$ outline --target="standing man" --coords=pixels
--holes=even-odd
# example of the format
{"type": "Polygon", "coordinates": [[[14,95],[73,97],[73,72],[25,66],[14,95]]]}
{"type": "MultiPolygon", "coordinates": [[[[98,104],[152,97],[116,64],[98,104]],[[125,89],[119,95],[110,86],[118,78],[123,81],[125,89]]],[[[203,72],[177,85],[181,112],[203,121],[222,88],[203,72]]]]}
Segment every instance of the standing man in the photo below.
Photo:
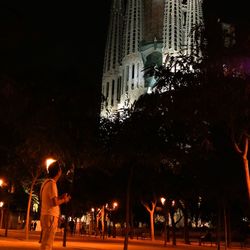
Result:
{"type": "Polygon", "coordinates": [[[42,230],[42,234],[40,250],[52,250],[55,234],[57,230],[58,224],[58,219],[60,215],[60,205],[69,202],[71,197],[66,193],[59,197],[58,196],[57,182],[61,176],[62,172],[61,167],[57,161],[51,164],[48,169],[48,178],[43,183],[40,190],[41,208],[41,214],[40,218],[42,230]]]}

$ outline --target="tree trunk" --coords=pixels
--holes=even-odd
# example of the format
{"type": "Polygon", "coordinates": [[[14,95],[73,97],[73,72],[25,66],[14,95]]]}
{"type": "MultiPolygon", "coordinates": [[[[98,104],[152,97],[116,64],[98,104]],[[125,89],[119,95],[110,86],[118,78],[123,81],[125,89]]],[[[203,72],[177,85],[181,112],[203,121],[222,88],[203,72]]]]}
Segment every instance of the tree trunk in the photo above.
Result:
{"type": "Polygon", "coordinates": [[[188,219],[188,217],[187,208],[183,208],[184,220],[184,240],[185,244],[190,244],[189,235],[188,219]]]}
{"type": "Polygon", "coordinates": [[[250,184],[249,169],[247,156],[243,156],[243,161],[245,173],[246,178],[246,182],[248,194],[248,198],[250,201],[250,184]]]}
{"type": "Polygon", "coordinates": [[[170,242],[170,232],[169,219],[169,213],[167,210],[167,219],[166,224],[167,222],[167,229],[166,227],[167,233],[166,231],[167,237],[167,242],[170,242]]]}
{"type": "Polygon", "coordinates": [[[5,230],[5,237],[9,236],[8,235],[9,220],[10,209],[9,200],[8,202],[6,211],[6,215],[5,230]]]}
{"type": "Polygon", "coordinates": [[[106,234],[105,229],[105,206],[103,205],[101,212],[101,218],[102,232],[102,238],[104,241],[105,236],[105,232],[106,234]]]}
{"type": "Polygon", "coordinates": [[[217,250],[220,250],[221,236],[221,208],[219,203],[218,211],[217,226],[217,250]]]}
{"type": "Polygon", "coordinates": [[[124,246],[124,250],[128,250],[128,242],[130,227],[130,198],[131,186],[133,175],[133,167],[130,167],[130,171],[128,179],[126,195],[126,222],[125,231],[124,246]]]}
{"type": "Polygon", "coordinates": [[[32,199],[32,195],[35,183],[36,183],[38,176],[35,176],[33,180],[32,179],[32,183],[30,189],[28,203],[26,216],[25,231],[25,237],[27,241],[29,238],[29,233],[30,217],[30,211],[32,199]]]}
{"type": "Polygon", "coordinates": [[[249,137],[245,136],[244,148],[242,151],[236,143],[234,144],[235,146],[236,151],[241,155],[243,161],[245,176],[246,183],[248,196],[248,200],[250,200],[250,184],[249,169],[247,156],[248,154],[248,138],[249,137]]]}
{"type": "Polygon", "coordinates": [[[150,221],[151,235],[151,240],[154,241],[155,240],[154,227],[154,208],[150,213],[150,221]]]}
{"type": "Polygon", "coordinates": [[[132,210],[132,206],[130,204],[130,214],[129,212],[130,217],[129,215],[130,221],[130,239],[133,239],[134,235],[134,218],[132,210]]]}
{"type": "Polygon", "coordinates": [[[143,206],[146,208],[150,215],[150,224],[151,240],[155,241],[153,240],[155,240],[154,227],[154,215],[157,202],[155,199],[152,203],[151,201],[152,208],[150,210],[150,207],[147,203],[143,203],[142,201],[143,206]]]}
{"type": "Polygon", "coordinates": [[[225,250],[227,249],[228,243],[228,230],[227,217],[225,203],[223,207],[224,222],[224,231],[225,245],[225,250]]]}
{"type": "Polygon", "coordinates": [[[167,212],[165,206],[164,207],[164,246],[168,245],[167,244],[167,212]]]}
{"type": "Polygon", "coordinates": [[[224,217],[224,225],[225,241],[225,249],[230,248],[231,246],[231,230],[230,219],[230,215],[228,205],[227,207],[225,203],[224,205],[224,209],[223,213],[224,217]]]}
{"type": "Polygon", "coordinates": [[[176,246],[176,231],[174,217],[174,213],[172,210],[170,213],[171,217],[172,235],[173,239],[172,237],[172,245],[175,246],[176,246]]]}
{"type": "MultiPolygon", "coordinates": [[[[65,217],[64,227],[63,240],[63,247],[66,247],[68,226],[69,210],[69,205],[68,203],[64,206],[66,206],[65,212],[66,216],[65,217]]],[[[72,194],[73,190],[74,181],[75,175],[75,166],[73,163],[72,168],[73,166],[72,171],[73,175],[72,177],[72,181],[69,189],[69,193],[72,194]]],[[[72,203],[72,198],[71,201],[72,203]]]]}
{"type": "Polygon", "coordinates": [[[231,222],[230,213],[230,209],[227,209],[227,220],[228,224],[227,222],[228,237],[228,246],[230,249],[231,245],[232,238],[231,229],[231,222]]]}
{"type": "Polygon", "coordinates": [[[66,214],[64,224],[63,239],[63,247],[66,247],[67,238],[67,234],[68,222],[68,209],[66,209],[66,214]]]}

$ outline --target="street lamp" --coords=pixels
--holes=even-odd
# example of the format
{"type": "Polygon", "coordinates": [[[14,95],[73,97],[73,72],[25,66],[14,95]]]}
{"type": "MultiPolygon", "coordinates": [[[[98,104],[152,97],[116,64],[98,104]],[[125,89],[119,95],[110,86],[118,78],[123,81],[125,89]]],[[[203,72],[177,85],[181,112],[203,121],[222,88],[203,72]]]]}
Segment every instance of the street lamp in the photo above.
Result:
{"type": "MultiPolygon", "coordinates": [[[[117,237],[116,236],[116,232],[115,217],[113,213],[113,217],[111,213],[111,212],[116,210],[118,206],[118,202],[114,201],[112,205],[112,207],[113,208],[109,209],[110,213],[110,221],[112,218],[112,230],[113,228],[112,233],[113,238],[117,237]]],[[[111,225],[111,220],[110,223],[111,225]]]]}
{"type": "Polygon", "coordinates": [[[89,230],[90,235],[92,235],[92,233],[96,231],[95,226],[95,208],[92,207],[89,214],[90,215],[89,230]]]}
{"type": "Polygon", "coordinates": [[[2,178],[0,178],[0,187],[3,188],[7,186],[8,185],[6,181],[2,178]]]}
{"type": "MultiPolygon", "coordinates": [[[[8,186],[9,186],[9,190],[8,187],[5,191],[7,196],[6,199],[7,203],[6,208],[6,217],[4,214],[5,220],[5,236],[6,238],[8,233],[9,219],[9,214],[10,198],[10,193],[12,193],[13,192],[12,185],[7,183],[4,179],[1,178],[0,181],[0,187],[2,188],[8,186]]],[[[3,218],[3,209],[4,203],[2,200],[0,203],[1,214],[0,227],[1,228],[2,228],[3,218]]]]}
{"type": "Polygon", "coordinates": [[[160,198],[160,199],[163,206],[164,206],[166,199],[163,197],[160,198]]]}
{"type": "Polygon", "coordinates": [[[118,207],[118,203],[117,202],[113,202],[113,210],[114,210],[118,207]]]}
{"type": "Polygon", "coordinates": [[[51,164],[55,162],[56,162],[56,160],[52,158],[47,158],[45,162],[47,173],[48,171],[48,169],[51,164]]]}
{"type": "MultiPolygon", "coordinates": [[[[117,237],[116,236],[116,226],[115,221],[115,217],[114,215],[113,222],[113,238],[117,237]]],[[[114,210],[118,208],[118,203],[116,202],[113,203],[114,210]]]]}

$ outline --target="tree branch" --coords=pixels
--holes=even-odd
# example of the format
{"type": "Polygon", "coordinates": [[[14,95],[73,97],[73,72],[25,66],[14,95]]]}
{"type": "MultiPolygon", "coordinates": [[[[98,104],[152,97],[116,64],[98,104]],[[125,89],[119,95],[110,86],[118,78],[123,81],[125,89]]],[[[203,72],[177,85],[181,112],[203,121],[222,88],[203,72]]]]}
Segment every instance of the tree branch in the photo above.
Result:
{"type": "Polygon", "coordinates": [[[245,137],[245,145],[244,149],[243,158],[247,158],[248,150],[248,137],[245,137]]]}

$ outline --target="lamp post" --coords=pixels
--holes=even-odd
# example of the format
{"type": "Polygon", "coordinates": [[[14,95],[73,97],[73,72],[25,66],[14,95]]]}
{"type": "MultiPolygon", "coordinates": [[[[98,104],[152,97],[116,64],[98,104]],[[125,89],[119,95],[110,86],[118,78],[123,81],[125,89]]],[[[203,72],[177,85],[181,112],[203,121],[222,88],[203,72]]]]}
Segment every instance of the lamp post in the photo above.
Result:
{"type": "MultiPolygon", "coordinates": [[[[0,201],[0,212],[1,210],[0,219],[0,230],[2,228],[3,220],[3,210],[4,202],[2,201],[0,201]]],[[[2,188],[4,183],[3,179],[0,179],[0,187],[2,188]]]]}
{"type": "Polygon", "coordinates": [[[0,203],[1,216],[0,214],[1,218],[0,219],[0,230],[2,228],[3,218],[3,209],[4,203],[2,200],[0,203]]]}
{"type": "Polygon", "coordinates": [[[172,235],[172,240],[174,247],[176,244],[176,225],[174,217],[175,212],[176,208],[176,201],[174,200],[172,200],[171,205],[169,210],[170,212],[171,221],[172,235]]]}
{"type": "MultiPolygon", "coordinates": [[[[116,238],[116,229],[115,220],[115,216],[113,216],[113,233],[112,234],[113,238],[116,238]]],[[[118,203],[117,202],[113,202],[113,211],[117,209],[118,205],[118,203]]]]}
{"type": "Polygon", "coordinates": [[[91,208],[89,215],[90,215],[89,218],[90,219],[89,224],[89,234],[92,235],[93,233],[94,231],[95,233],[95,209],[93,208],[91,208]]]}
{"type": "Polygon", "coordinates": [[[114,214],[112,214],[113,210],[114,212],[118,206],[118,204],[115,200],[115,203],[114,201],[110,207],[107,203],[106,205],[106,209],[109,213],[109,218],[108,233],[109,238],[111,235],[111,228],[112,230],[112,235],[114,239],[116,236],[116,229],[115,225],[114,214]]]}
{"type": "MultiPolygon", "coordinates": [[[[5,225],[5,237],[7,237],[8,231],[9,215],[9,203],[10,201],[7,200],[10,198],[9,196],[9,192],[7,188],[6,193],[6,201],[7,201],[6,206],[7,204],[6,208],[5,225]]],[[[4,203],[2,200],[0,205],[1,213],[1,222],[0,224],[2,228],[3,216],[3,207],[4,203]]],[[[4,181],[1,177],[0,182],[0,187],[3,188],[8,185],[7,184],[6,181],[4,181]]]]}
{"type": "MultiPolygon", "coordinates": [[[[65,221],[64,226],[63,243],[63,247],[66,247],[67,228],[69,215],[69,208],[68,204],[65,204],[65,221]]],[[[74,183],[75,173],[75,166],[73,163],[71,169],[69,169],[66,175],[69,180],[71,177],[71,183],[69,187],[69,193],[73,194],[72,193],[74,183]]]]}
{"type": "Polygon", "coordinates": [[[160,197],[162,198],[160,199],[163,207],[164,219],[164,246],[166,246],[167,240],[167,214],[166,203],[166,199],[164,197],[160,197]]]}
{"type": "MultiPolygon", "coordinates": [[[[0,220],[0,230],[2,228],[3,220],[3,209],[4,203],[2,200],[0,203],[0,208],[1,212],[0,217],[1,215],[0,220]]],[[[0,179],[0,187],[1,189],[4,185],[4,183],[3,179],[0,179]]]]}
{"type": "MultiPolygon", "coordinates": [[[[6,198],[7,196],[6,201],[7,201],[6,204],[6,210],[5,227],[5,236],[6,238],[8,234],[9,218],[10,210],[9,212],[10,202],[10,194],[13,192],[11,183],[7,184],[7,182],[2,179],[0,179],[0,187],[2,188],[6,186],[7,186],[6,191],[6,198]]],[[[0,224],[2,228],[3,216],[3,207],[4,203],[2,201],[0,205],[1,211],[1,222],[0,224]]]]}

